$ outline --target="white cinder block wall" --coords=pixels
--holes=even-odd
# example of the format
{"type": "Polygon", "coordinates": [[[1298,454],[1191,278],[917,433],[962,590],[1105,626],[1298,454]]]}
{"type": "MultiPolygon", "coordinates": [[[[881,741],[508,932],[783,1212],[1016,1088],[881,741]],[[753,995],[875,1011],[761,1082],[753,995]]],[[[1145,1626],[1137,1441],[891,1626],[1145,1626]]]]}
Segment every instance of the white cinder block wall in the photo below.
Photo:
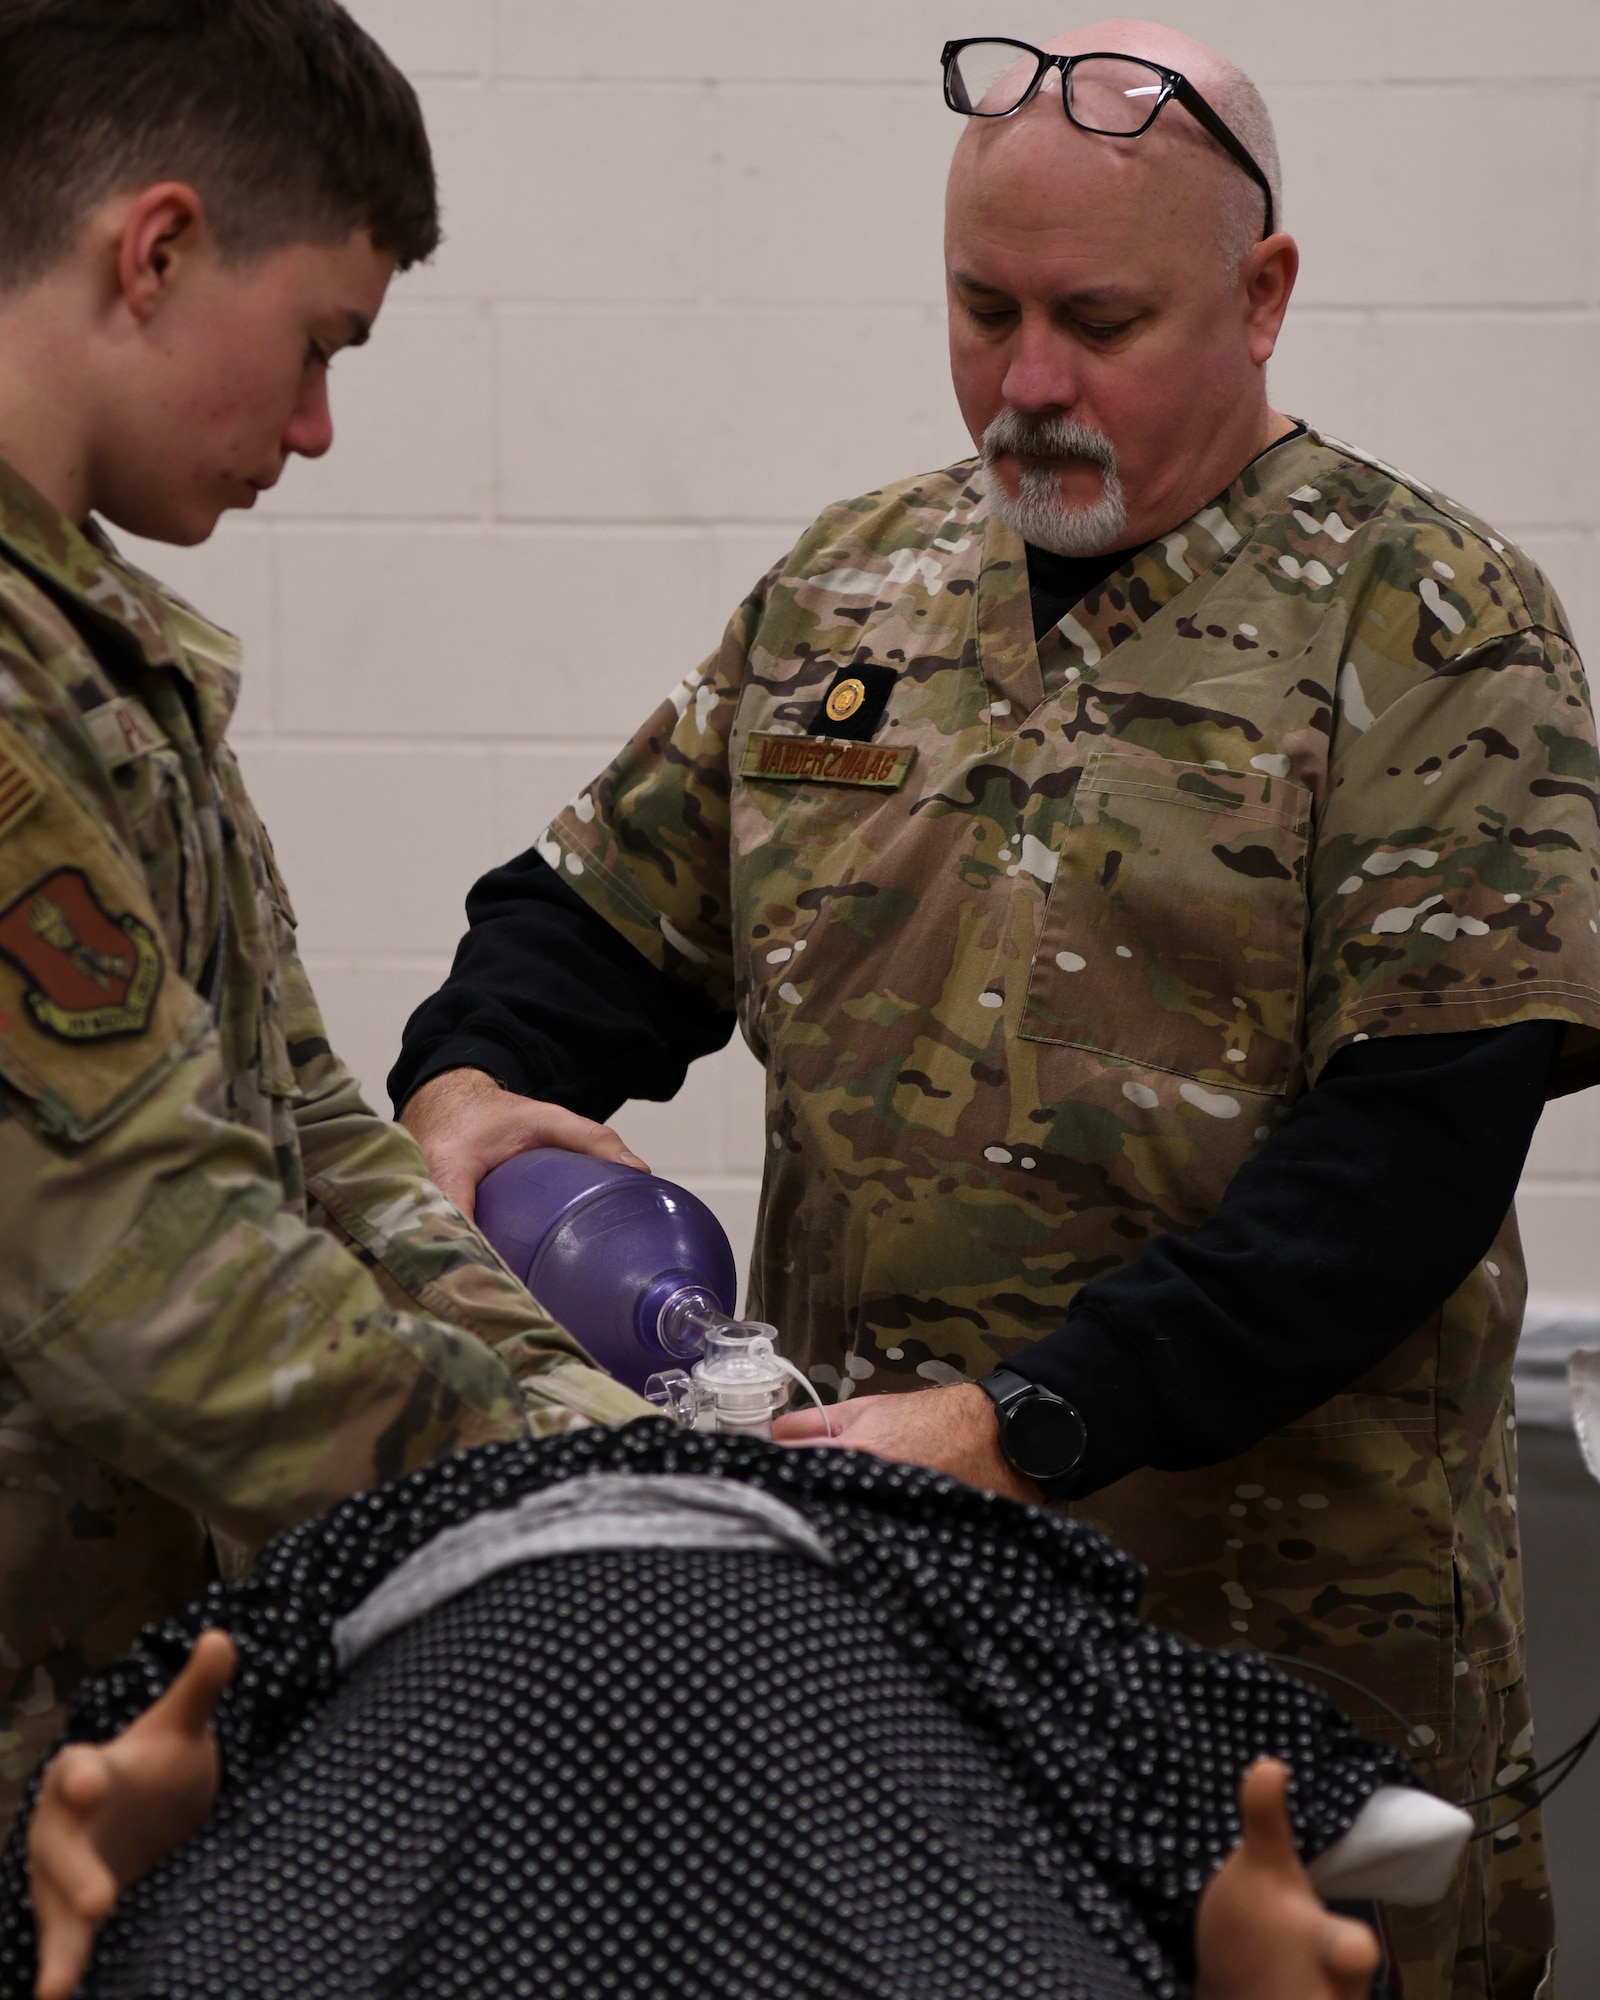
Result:
{"type": "MultiPolygon", "coordinates": [[[[467,886],[482,867],[531,844],[546,820],[705,651],[748,586],[827,500],[946,461],[966,448],[945,375],[939,235],[942,173],[957,125],[940,100],[936,58],[945,36],[987,29],[1040,40],[1091,10],[1011,0],[356,0],[355,11],[417,79],[436,140],[450,240],[434,267],[399,284],[371,348],[336,364],[337,448],[200,551],[138,553],[246,638],[248,677],[236,738],[298,903],[303,944],[336,1039],[378,1101],[405,1014],[446,970],[467,886]]],[[[1600,512],[1600,3],[1571,0],[1169,0],[1164,18],[1219,46],[1256,75],[1277,114],[1304,277],[1273,381],[1276,400],[1436,482],[1519,539],[1550,569],[1593,659],[1600,644],[1595,548],[1600,512]]],[[[629,1106],[618,1122],[653,1163],[701,1190],[744,1250],[751,1232],[762,1149],[759,1074],[739,1045],[701,1068],[675,1106],[629,1106]]],[[[1600,1098],[1569,1102],[1546,1117],[1522,1201],[1538,1294],[1600,1308],[1600,1098]]]]}

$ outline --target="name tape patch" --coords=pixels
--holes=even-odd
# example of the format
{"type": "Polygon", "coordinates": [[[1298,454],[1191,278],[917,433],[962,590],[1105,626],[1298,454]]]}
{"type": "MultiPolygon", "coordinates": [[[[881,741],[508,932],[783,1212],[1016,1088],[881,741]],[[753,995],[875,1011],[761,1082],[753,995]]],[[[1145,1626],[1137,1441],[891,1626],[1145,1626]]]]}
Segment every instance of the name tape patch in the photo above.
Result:
{"type": "Polygon", "coordinates": [[[915,747],[839,741],[826,738],[753,732],[746,743],[741,769],[743,777],[798,782],[818,782],[896,790],[903,785],[915,760],[915,747]]]}
{"type": "Polygon", "coordinates": [[[85,714],[83,721],[107,768],[114,770],[161,747],[164,740],[147,711],[137,702],[119,696],[85,714]]]}

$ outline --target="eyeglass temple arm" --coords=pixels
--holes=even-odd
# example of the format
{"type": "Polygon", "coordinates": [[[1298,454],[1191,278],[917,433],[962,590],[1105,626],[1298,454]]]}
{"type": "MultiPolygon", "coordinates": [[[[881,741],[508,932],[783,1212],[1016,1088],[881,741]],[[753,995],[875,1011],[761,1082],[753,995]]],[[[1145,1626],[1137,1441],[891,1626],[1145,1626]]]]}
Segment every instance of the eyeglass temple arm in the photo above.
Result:
{"type": "Polygon", "coordinates": [[[1263,240],[1275,231],[1275,208],[1272,188],[1263,170],[1243,143],[1186,77],[1175,76],[1174,95],[1204,129],[1227,151],[1258,186],[1264,196],[1266,223],[1263,240]]]}

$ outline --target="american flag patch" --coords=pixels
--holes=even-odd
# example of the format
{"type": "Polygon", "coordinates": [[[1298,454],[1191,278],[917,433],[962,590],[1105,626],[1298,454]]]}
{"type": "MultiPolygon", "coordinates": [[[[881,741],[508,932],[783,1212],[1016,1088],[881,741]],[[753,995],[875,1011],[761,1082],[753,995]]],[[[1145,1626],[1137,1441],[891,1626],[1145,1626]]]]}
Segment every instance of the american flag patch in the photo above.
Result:
{"type": "Polygon", "coordinates": [[[0,749],[0,839],[9,833],[27,814],[42,796],[42,788],[36,779],[2,749],[0,749]]]}

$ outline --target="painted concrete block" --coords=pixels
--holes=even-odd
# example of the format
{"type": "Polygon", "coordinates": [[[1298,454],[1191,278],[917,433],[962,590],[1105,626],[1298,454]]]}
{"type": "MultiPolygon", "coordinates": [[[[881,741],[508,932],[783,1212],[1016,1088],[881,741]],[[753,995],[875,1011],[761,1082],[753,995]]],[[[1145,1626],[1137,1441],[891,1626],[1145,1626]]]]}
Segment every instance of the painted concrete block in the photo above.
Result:
{"type": "Polygon", "coordinates": [[[280,678],[280,723],[291,733],[531,740],[609,740],[624,724],[631,729],[710,649],[721,629],[716,552],[707,534],[675,527],[512,530],[359,524],[284,530],[279,545],[283,668],[280,678]]]}
{"type": "Polygon", "coordinates": [[[812,307],[639,310],[503,308],[497,316],[498,506],[506,518],[532,520],[670,519],[704,521],[809,518],[830,501],[921,470],[961,450],[963,439],[948,382],[943,314],[930,308],[812,307]]]}
{"type": "Polygon", "coordinates": [[[401,278],[367,348],[343,354],[335,361],[329,385],[337,437],[330,455],[314,463],[295,461],[259,510],[266,519],[481,519],[489,503],[491,454],[487,319],[482,307],[410,300],[401,278]]]}
{"type": "Polygon", "coordinates": [[[1551,199],[1551,191],[1590,189],[1589,98],[1581,84],[1394,85],[1384,89],[1296,87],[1272,93],[1285,167],[1288,222],[1301,239],[1306,261],[1299,295],[1303,303],[1346,307],[1355,302],[1420,308],[1582,305],[1590,299],[1592,271],[1586,234],[1573,228],[1583,204],[1551,199]]]}
{"type": "Polygon", "coordinates": [[[714,164],[713,91],[701,82],[431,84],[422,93],[438,165],[447,242],[434,265],[408,279],[413,295],[465,299],[686,300],[706,296],[710,287],[714,164]]]}
{"type": "Polygon", "coordinates": [[[399,65],[415,77],[477,74],[487,67],[491,53],[493,0],[348,0],[349,10],[399,65]]]}
{"type": "Polygon", "coordinates": [[[306,954],[307,969],[328,1030],[330,1045],[359,1078],[367,1104],[385,1118],[393,1114],[384,1081],[399,1051],[404,1024],[410,1013],[445,980],[449,967],[448,958],[416,959],[393,955],[360,958],[341,953],[328,957],[313,951],[306,954]]]}
{"type": "Polygon", "coordinates": [[[724,86],[717,96],[717,297],[728,300],[940,305],[944,295],[940,192],[961,126],[934,89],[887,85],[867,96],[858,84],[724,86]]]}
{"type": "Polygon", "coordinates": [[[462,901],[475,876],[502,859],[494,840],[489,751],[251,742],[239,746],[246,781],[273,839],[298,916],[303,950],[325,955],[380,951],[422,956],[451,952],[463,926],[462,901]]]}

